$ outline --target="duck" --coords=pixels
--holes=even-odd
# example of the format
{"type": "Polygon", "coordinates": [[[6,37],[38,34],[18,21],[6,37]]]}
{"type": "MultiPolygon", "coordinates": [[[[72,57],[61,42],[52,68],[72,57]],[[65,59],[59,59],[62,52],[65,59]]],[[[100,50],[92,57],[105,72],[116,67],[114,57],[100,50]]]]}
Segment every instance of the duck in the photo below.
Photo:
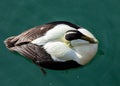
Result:
{"type": "Polygon", "coordinates": [[[86,29],[80,26],[79,26],[67,21],[56,21],[48,23],[38,26],[37,26],[26,31],[25,31],[18,35],[9,37],[4,41],[5,45],[10,51],[17,52],[20,54],[33,61],[33,63],[34,63],[39,66],[43,73],[46,73],[44,69],[45,68],[56,70],[62,70],[80,67],[81,66],[83,66],[89,63],[93,58],[95,56],[98,49],[98,41],[92,33],[86,29]]]}

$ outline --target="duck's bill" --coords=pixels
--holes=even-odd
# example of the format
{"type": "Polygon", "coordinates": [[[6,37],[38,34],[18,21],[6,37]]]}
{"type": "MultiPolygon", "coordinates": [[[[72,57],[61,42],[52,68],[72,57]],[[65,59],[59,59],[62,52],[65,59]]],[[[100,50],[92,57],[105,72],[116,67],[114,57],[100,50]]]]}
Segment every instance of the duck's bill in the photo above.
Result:
{"type": "Polygon", "coordinates": [[[98,43],[98,40],[94,38],[91,38],[87,36],[83,36],[81,37],[83,40],[90,41],[88,42],[94,44],[98,43]]]}

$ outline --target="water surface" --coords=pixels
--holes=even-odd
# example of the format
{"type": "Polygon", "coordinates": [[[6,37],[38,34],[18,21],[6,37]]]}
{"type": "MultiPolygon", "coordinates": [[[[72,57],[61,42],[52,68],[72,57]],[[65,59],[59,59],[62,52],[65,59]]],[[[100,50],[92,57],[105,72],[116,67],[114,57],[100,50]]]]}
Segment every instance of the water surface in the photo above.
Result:
{"type": "Polygon", "coordinates": [[[47,0],[1,0],[0,3],[0,58],[0,86],[55,86],[77,86],[75,85],[82,86],[120,86],[120,72],[119,74],[120,68],[120,38],[119,40],[120,34],[120,4],[119,6],[120,1],[118,0],[74,0],[51,0],[53,1],[47,0]],[[69,21],[76,24],[88,29],[89,30],[94,34],[99,41],[99,49],[97,54],[93,60],[87,65],[81,68],[59,71],[46,69],[48,75],[44,76],[40,71],[39,67],[30,62],[23,57],[19,55],[14,54],[8,51],[5,47],[3,43],[4,39],[5,39],[10,36],[19,34],[20,33],[30,28],[43,24],[47,22],[55,21],[58,20],[62,20],[69,21]]]}

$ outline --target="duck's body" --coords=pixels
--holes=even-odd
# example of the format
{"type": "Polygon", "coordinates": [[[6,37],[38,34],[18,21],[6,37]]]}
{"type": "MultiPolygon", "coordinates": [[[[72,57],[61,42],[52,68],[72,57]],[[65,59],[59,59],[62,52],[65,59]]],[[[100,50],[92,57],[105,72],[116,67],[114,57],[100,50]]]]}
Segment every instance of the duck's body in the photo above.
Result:
{"type": "Polygon", "coordinates": [[[33,28],[17,36],[10,37],[4,41],[8,49],[12,51],[15,51],[21,54],[26,57],[30,58],[34,62],[40,66],[52,69],[66,69],[75,67],[79,67],[80,65],[84,65],[90,61],[96,53],[98,44],[96,39],[90,32],[85,29],[68,22],[62,21],[58,21],[56,22],[48,23],[44,25],[33,28]],[[87,36],[83,37],[84,34],[89,36],[87,36]],[[81,36],[79,38],[79,34],[83,36],[81,36]],[[85,34],[78,33],[81,32],[85,34]],[[87,40],[82,40],[85,39],[87,40]],[[77,37],[78,35],[78,39],[77,37]],[[88,37],[90,36],[90,38],[88,37]],[[88,38],[85,38],[86,37],[88,38]]]}

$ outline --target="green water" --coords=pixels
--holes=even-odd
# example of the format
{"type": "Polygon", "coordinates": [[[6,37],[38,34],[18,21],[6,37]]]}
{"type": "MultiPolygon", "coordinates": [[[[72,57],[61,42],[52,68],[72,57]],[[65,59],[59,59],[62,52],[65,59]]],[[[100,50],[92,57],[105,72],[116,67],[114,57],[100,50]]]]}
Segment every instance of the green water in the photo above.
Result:
{"type": "Polygon", "coordinates": [[[0,86],[120,86],[120,37],[120,0],[0,0],[0,86]],[[14,54],[8,51],[5,47],[3,43],[3,40],[8,37],[14,35],[16,35],[30,28],[48,22],[55,21],[58,20],[62,20],[69,21],[76,24],[84,27],[91,31],[96,37],[99,41],[99,49],[97,54],[91,63],[81,68],[66,70],[62,71],[50,70],[46,69],[47,73],[46,77],[42,74],[38,66],[35,65],[24,58],[22,56],[14,54]]]}

